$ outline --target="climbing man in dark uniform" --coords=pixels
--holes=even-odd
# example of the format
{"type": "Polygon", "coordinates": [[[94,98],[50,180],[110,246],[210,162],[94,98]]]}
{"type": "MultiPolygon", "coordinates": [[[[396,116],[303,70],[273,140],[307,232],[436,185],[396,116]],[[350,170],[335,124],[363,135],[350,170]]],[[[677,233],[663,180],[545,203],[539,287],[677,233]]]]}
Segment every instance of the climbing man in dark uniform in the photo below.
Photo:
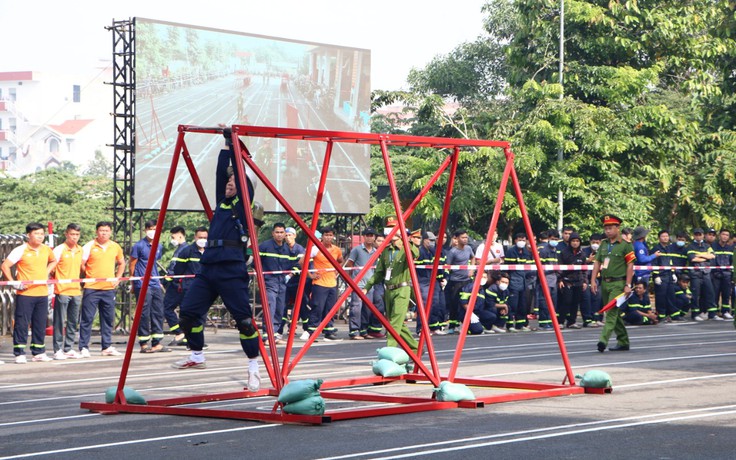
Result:
{"type": "MultiPolygon", "coordinates": [[[[595,259],[591,279],[595,281],[600,271],[601,279],[602,304],[606,305],[617,296],[622,293],[628,294],[632,292],[632,282],[634,274],[634,263],[636,258],[632,244],[622,239],[620,232],[621,219],[613,215],[605,215],[602,220],[606,238],[601,245],[595,259]]],[[[597,347],[599,352],[605,352],[611,333],[616,332],[617,345],[608,349],[612,351],[628,351],[630,347],[628,335],[622,318],[619,309],[613,308],[606,312],[605,321],[597,347]]],[[[591,292],[594,296],[599,288],[594,282],[591,286],[591,292]]]]}
{"type": "MultiPolygon", "coordinates": [[[[180,328],[185,333],[191,352],[188,358],[172,364],[175,369],[206,368],[204,353],[204,325],[202,318],[219,295],[233,318],[240,333],[240,340],[242,348],[249,359],[247,389],[256,392],[260,387],[260,377],[258,369],[259,342],[258,333],[249,302],[249,277],[246,264],[246,250],[248,235],[243,207],[244,194],[241,185],[235,176],[234,161],[234,153],[231,146],[220,151],[216,169],[216,207],[210,223],[206,250],[201,257],[201,269],[187,291],[180,309],[180,328]]],[[[254,190],[252,172],[246,169],[248,196],[252,199],[254,190]]],[[[229,130],[224,131],[225,139],[230,140],[229,130]]]]}

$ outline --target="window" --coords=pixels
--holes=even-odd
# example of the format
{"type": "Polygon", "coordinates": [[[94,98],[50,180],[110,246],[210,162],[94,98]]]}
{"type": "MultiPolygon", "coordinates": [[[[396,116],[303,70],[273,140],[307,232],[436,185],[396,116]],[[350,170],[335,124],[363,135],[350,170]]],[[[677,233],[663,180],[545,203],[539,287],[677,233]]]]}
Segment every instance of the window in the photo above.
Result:
{"type": "Polygon", "coordinates": [[[78,103],[81,101],[81,89],[80,85],[73,85],[73,102],[78,103]]]}
{"type": "Polygon", "coordinates": [[[15,133],[17,128],[16,123],[17,123],[16,118],[12,117],[10,118],[9,119],[9,128],[11,132],[15,133]]]}
{"type": "Polygon", "coordinates": [[[60,148],[60,144],[58,140],[54,138],[51,138],[48,143],[49,149],[49,153],[55,154],[59,152],[60,148]]]}
{"type": "Polygon", "coordinates": [[[8,96],[10,101],[16,101],[16,89],[14,88],[9,88],[9,96],[8,96]]]}
{"type": "Polygon", "coordinates": [[[0,159],[4,160],[8,159],[7,158],[4,154],[3,148],[1,146],[0,148],[0,159]]]}

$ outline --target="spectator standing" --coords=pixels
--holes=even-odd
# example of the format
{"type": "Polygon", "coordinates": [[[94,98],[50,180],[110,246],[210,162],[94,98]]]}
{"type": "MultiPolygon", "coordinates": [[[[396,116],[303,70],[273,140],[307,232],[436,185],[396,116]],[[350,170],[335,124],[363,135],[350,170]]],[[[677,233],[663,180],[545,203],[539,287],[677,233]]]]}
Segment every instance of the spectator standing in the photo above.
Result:
{"type": "MultiPolygon", "coordinates": [[[[448,310],[448,334],[454,334],[459,326],[458,307],[459,309],[460,292],[465,284],[471,279],[468,268],[451,269],[448,283],[445,289],[445,303],[448,310]]],[[[463,229],[459,229],[454,232],[453,237],[457,242],[456,246],[451,247],[448,252],[446,262],[449,265],[460,265],[462,266],[473,265],[474,253],[472,249],[468,244],[468,233],[463,229]]]]}
{"type": "MultiPolygon", "coordinates": [[[[285,224],[278,222],[272,226],[272,238],[259,244],[259,251],[264,278],[267,298],[275,343],[279,343],[282,339],[284,323],[286,294],[287,272],[291,271],[293,267],[289,246],[285,242],[285,224]]],[[[267,330],[265,320],[263,324],[263,339],[267,340],[267,330]]]]}
{"type": "MultiPolygon", "coordinates": [[[[517,269],[519,270],[509,270],[510,277],[509,296],[508,302],[509,310],[509,332],[527,332],[531,330],[527,325],[528,304],[526,293],[528,286],[533,282],[532,274],[530,270],[517,269]]],[[[526,235],[522,233],[516,233],[514,240],[514,246],[509,248],[506,252],[505,262],[508,264],[529,264],[534,262],[531,253],[527,247],[526,235]]]]}
{"type": "MultiPolygon", "coordinates": [[[[370,309],[364,306],[360,296],[356,293],[352,291],[350,299],[349,330],[349,336],[351,340],[361,340],[367,337],[369,330],[371,315],[370,309]]],[[[368,227],[362,231],[362,242],[351,250],[345,264],[345,268],[360,267],[365,267],[371,257],[376,251],[375,243],[376,233],[375,229],[368,227]]],[[[371,267],[364,274],[357,284],[362,289],[373,274],[375,268],[371,267]]],[[[376,307],[382,300],[375,295],[375,288],[367,292],[367,296],[376,307]]],[[[358,272],[357,270],[350,274],[354,279],[358,272]]]]}
{"type": "MultiPolygon", "coordinates": [[[[138,330],[138,339],[141,353],[168,352],[172,351],[161,343],[164,337],[163,330],[164,317],[163,294],[158,270],[157,261],[161,259],[163,251],[161,244],[157,248],[156,254],[152,257],[151,252],[152,244],[156,231],[156,220],[150,220],[144,223],[145,236],[132,246],[130,261],[130,276],[142,278],[145,274],[148,263],[153,264],[142,308],[138,330]]],[[[133,281],[133,291],[138,302],[140,299],[140,295],[143,283],[142,279],[133,281]]]]}
{"type": "MultiPolygon", "coordinates": [[[[439,268],[436,277],[432,279],[431,274],[432,270],[428,268],[417,268],[417,277],[424,306],[428,301],[429,289],[432,284],[434,287],[431,309],[428,315],[429,330],[432,335],[445,335],[446,333],[442,329],[446,312],[445,303],[445,297],[442,291],[442,282],[449,275],[446,270],[439,268]]],[[[416,265],[424,265],[431,266],[434,262],[436,254],[436,237],[434,233],[427,231],[422,234],[422,243],[419,249],[419,255],[416,261],[416,265]]],[[[421,331],[421,316],[418,315],[417,326],[417,332],[421,331]]],[[[439,264],[445,265],[445,255],[441,254],[439,264]]]]}
{"type": "Polygon", "coordinates": [[[6,280],[13,282],[11,285],[16,289],[13,334],[13,350],[16,364],[23,364],[27,363],[25,348],[28,341],[28,329],[31,328],[31,350],[33,362],[47,362],[53,359],[46,354],[45,343],[45,334],[48,315],[48,287],[44,284],[33,285],[20,283],[20,281],[46,280],[57,264],[54,254],[50,248],[44,244],[45,233],[43,225],[33,221],[26,226],[27,242],[13,249],[3,262],[0,268],[6,280]],[[17,280],[13,278],[11,271],[12,266],[16,266],[17,280]]]}
{"type": "Polygon", "coordinates": [[[704,241],[704,233],[702,228],[695,228],[693,231],[693,241],[687,248],[688,266],[697,267],[695,270],[689,270],[689,274],[691,281],[690,286],[692,293],[692,299],[693,307],[691,311],[692,318],[696,321],[702,321],[716,317],[716,312],[711,274],[710,263],[715,257],[712,247],[704,241]]]}
{"type": "MultiPolygon", "coordinates": [[[[183,298],[183,278],[170,278],[166,277],[164,282],[165,290],[163,302],[164,308],[164,317],[169,327],[169,331],[176,335],[169,346],[179,345],[184,339],[184,334],[180,331],[179,324],[179,318],[176,312],[176,308],[180,306],[183,298]]],[[[182,264],[186,261],[180,257],[182,253],[188,246],[186,243],[186,232],[183,226],[176,226],[170,229],[170,242],[175,248],[172,258],[166,271],[167,275],[175,275],[177,264],[182,264]]]]}
{"type": "MultiPolygon", "coordinates": [[[[312,290],[311,311],[308,324],[308,330],[310,334],[314,333],[322,320],[327,316],[337,300],[337,273],[325,254],[320,251],[317,247],[313,247],[313,267],[315,271],[308,274],[312,280],[312,290]]],[[[339,264],[343,264],[343,257],[341,249],[333,244],[335,230],[329,226],[321,228],[321,241],[325,248],[339,264]]],[[[328,341],[339,341],[332,317],[323,330],[324,339],[328,341]]]]}
{"type": "MultiPolygon", "coordinates": [[[[711,274],[715,297],[715,305],[722,315],[722,319],[733,319],[731,312],[732,275],[733,271],[727,268],[714,268],[711,274]]],[[[733,260],[734,246],[730,244],[730,231],[726,229],[721,229],[717,240],[712,245],[715,257],[712,262],[714,266],[733,266],[733,260]]]]}
{"type": "MultiPolygon", "coordinates": [[[[568,329],[578,329],[581,327],[577,322],[578,309],[582,306],[583,293],[587,288],[587,270],[566,270],[561,273],[559,286],[560,288],[560,323],[565,325],[568,329]]],[[[581,237],[574,231],[570,236],[567,246],[560,255],[560,263],[564,265],[585,265],[587,259],[581,248],[581,237]]]]}
{"type": "MultiPolygon", "coordinates": [[[[54,359],[63,360],[68,358],[75,359],[82,357],[74,348],[74,344],[78,332],[80,311],[82,296],[81,284],[77,282],[66,282],[54,284],[55,299],[53,317],[53,335],[54,359]]],[[[64,242],[56,246],[53,251],[57,262],[54,272],[54,280],[66,280],[77,279],[81,276],[82,248],[78,243],[81,235],[81,227],[75,223],[71,223],[66,226],[64,242]]]]}
{"type": "MultiPolygon", "coordinates": [[[[544,265],[555,265],[559,263],[559,253],[557,249],[559,242],[559,234],[556,229],[552,229],[542,233],[543,237],[546,233],[546,241],[542,243],[538,246],[538,251],[541,263],[544,265]]],[[[538,314],[538,322],[540,330],[552,330],[552,323],[548,306],[544,295],[542,289],[541,283],[537,283],[536,302],[538,314]]],[[[559,311],[557,311],[558,303],[558,285],[560,281],[560,272],[556,269],[545,269],[544,274],[553,306],[559,316],[559,311]]],[[[564,247],[565,249],[569,247],[569,236],[568,243],[564,247]]]]}
{"type": "Polygon", "coordinates": [[[101,221],[96,224],[96,238],[84,245],[82,255],[82,270],[87,278],[107,279],[115,277],[115,281],[94,281],[86,284],[83,290],[82,309],[80,323],[79,349],[82,357],[87,358],[91,357],[89,349],[93,321],[99,309],[102,356],[118,356],[123,355],[112,346],[112,340],[113,324],[115,319],[116,289],[125,270],[125,261],[122,248],[115,242],[111,240],[112,230],[112,222],[101,221]]]}
{"type": "MultiPolygon", "coordinates": [[[[642,265],[651,266],[651,262],[655,260],[661,254],[657,252],[650,255],[645,239],[648,234],[649,230],[641,226],[639,226],[634,229],[632,237],[634,250],[636,257],[636,261],[637,265],[642,265]]],[[[645,269],[640,270],[635,270],[635,278],[637,281],[641,281],[648,285],[651,275],[651,270],[645,269]]]]}
{"type": "MultiPolygon", "coordinates": [[[[583,290],[583,294],[581,308],[581,314],[583,318],[583,327],[601,327],[604,323],[600,321],[603,318],[597,312],[602,308],[600,288],[594,295],[591,291],[591,286],[594,282],[598,287],[600,284],[600,276],[596,279],[591,279],[591,271],[586,271],[587,288],[583,290]]],[[[604,237],[602,234],[592,234],[590,238],[590,245],[582,249],[586,264],[590,265],[594,263],[602,241],[604,237]]]]}
{"type": "MultiPolygon", "coordinates": [[[[174,266],[174,275],[179,276],[184,276],[181,279],[182,300],[192,286],[196,276],[201,271],[201,261],[206,249],[208,238],[208,229],[205,227],[198,227],[195,231],[194,242],[186,246],[179,255],[180,261],[174,266]]],[[[179,328],[176,329],[180,331],[175,337],[168,346],[185,346],[188,344],[183,331],[179,328]]],[[[202,315],[202,323],[206,325],[207,317],[207,311],[202,315]]],[[[208,349],[205,343],[204,349],[208,349]]]]}
{"type": "MultiPolygon", "coordinates": [[[[497,231],[494,230],[493,236],[491,242],[491,248],[485,265],[495,264],[499,264],[503,263],[504,259],[504,249],[502,245],[497,241],[498,235],[497,231]]],[[[478,265],[481,263],[482,254],[485,248],[485,242],[481,242],[476,249],[475,254],[475,264],[478,265]]]]}
{"type": "MultiPolygon", "coordinates": [[[[668,322],[672,320],[672,316],[676,311],[674,304],[675,286],[676,279],[674,268],[658,268],[653,270],[652,275],[654,283],[655,306],[659,322],[668,322]]],[[[652,249],[660,255],[652,262],[659,267],[674,267],[672,260],[674,255],[670,253],[670,238],[668,230],[661,230],[658,234],[658,244],[652,249]]]]}

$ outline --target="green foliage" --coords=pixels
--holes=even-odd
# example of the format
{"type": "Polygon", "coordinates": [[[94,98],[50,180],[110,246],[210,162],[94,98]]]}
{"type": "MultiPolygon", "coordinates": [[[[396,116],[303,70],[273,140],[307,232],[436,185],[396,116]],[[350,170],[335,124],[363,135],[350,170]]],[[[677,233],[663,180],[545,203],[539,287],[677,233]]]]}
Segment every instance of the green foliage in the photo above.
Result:
{"type": "MultiPolygon", "coordinates": [[[[487,35],[432,60],[424,69],[415,69],[408,75],[411,91],[376,93],[373,108],[401,101],[407,109],[400,117],[375,116],[374,128],[414,134],[510,140],[515,154],[515,165],[533,225],[537,230],[557,226],[557,190],[564,191],[566,221],[585,233],[599,229],[599,216],[610,211],[619,214],[630,224],[683,230],[694,225],[734,227],[734,181],[736,101],[735,3],[724,0],[696,0],[687,2],[664,0],[565,1],[564,84],[559,84],[560,1],[556,0],[489,0],[484,8],[487,35]]],[[[450,221],[484,234],[495,201],[504,160],[502,152],[466,153],[459,164],[450,221]]],[[[421,164],[422,153],[396,153],[402,197],[408,199],[437,161],[421,164]]],[[[507,192],[503,201],[499,233],[508,235],[519,229],[519,213],[514,198],[507,192]]],[[[428,221],[445,197],[439,186],[418,211],[428,221]]],[[[381,173],[380,163],[373,168],[381,173]]]]}
{"type": "Polygon", "coordinates": [[[19,179],[7,178],[0,180],[0,201],[4,204],[0,208],[0,234],[23,233],[27,223],[37,221],[42,223],[53,222],[56,234],[61,234],[68,223],[74,222],[82,225],[82,241],[90,239],[94,236],[95,223],[104,220],[112,221],[112,213],[110,209],[112,202],[112,180],[108,178],[89,176],[80,176],[66,169],[49,169],[19,179]]]}

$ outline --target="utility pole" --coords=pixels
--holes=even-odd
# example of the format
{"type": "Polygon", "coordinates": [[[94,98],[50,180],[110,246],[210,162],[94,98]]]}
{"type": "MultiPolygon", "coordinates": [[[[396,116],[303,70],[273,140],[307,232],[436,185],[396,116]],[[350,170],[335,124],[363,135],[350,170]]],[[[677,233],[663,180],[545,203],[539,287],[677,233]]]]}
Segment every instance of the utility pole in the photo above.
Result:
{"type": "MultiPolygon", "coordinates": [[[[560,100],[562,100],[564,96],[563,76],[564,58],[564,0],[560,0],[560,27],[559,50],[559,83],[562,89],[560,93],[560,100]]],[[[558,231],[561,232],[564,225],[564,198],[561,186],[558,190],[558,205],[559,209],[558,224],[558,231]]],[[[562,162],[564,158],[563,155],[563,148],[561,145],[558,150],[558,162],[562,162]]]]}

